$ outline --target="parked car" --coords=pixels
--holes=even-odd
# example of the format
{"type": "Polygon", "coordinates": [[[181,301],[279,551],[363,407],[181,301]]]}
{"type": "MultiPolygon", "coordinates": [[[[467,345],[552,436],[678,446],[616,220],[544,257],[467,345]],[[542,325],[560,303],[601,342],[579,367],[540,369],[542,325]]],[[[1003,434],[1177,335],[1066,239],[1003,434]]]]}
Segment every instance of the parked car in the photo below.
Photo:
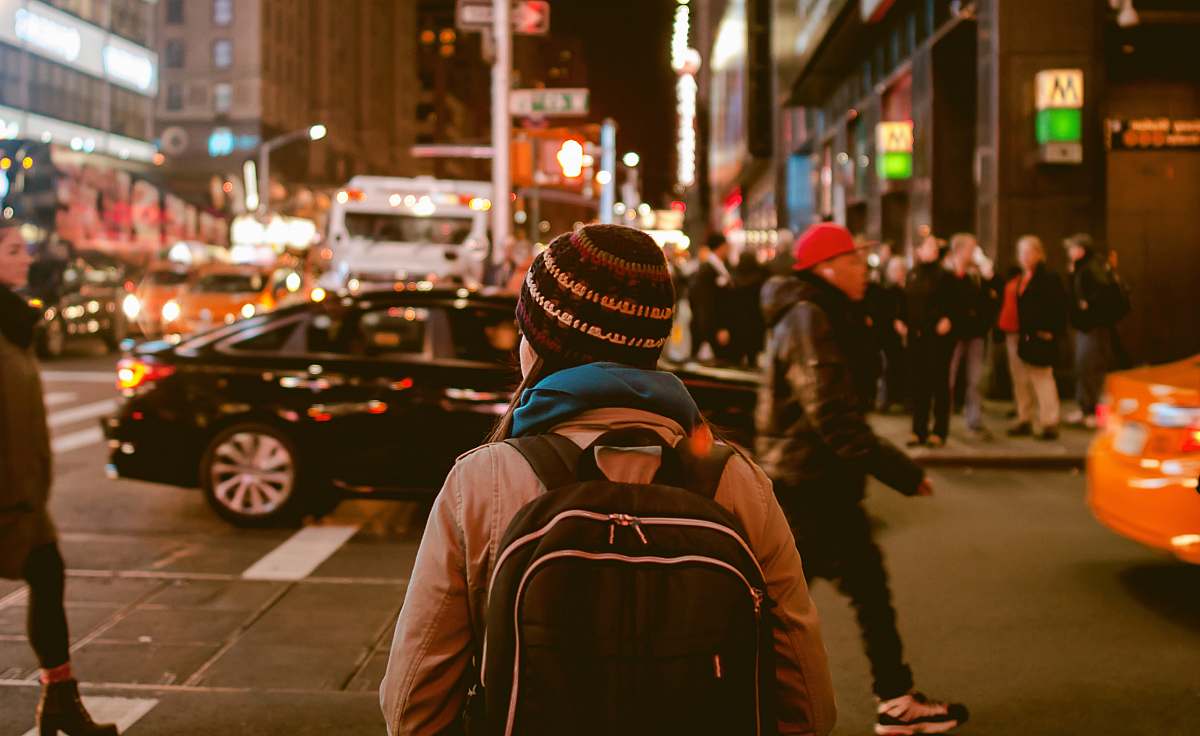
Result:
{"type": "Polygon", "coordinates": [[[118,385],[125,398],[117,414],[102,423],[111,448],[109,475],[200,488],[211,505],[223,518],[237,525],[271,524],[329,510],[344,497],[396,498],[433,497],[458,455],[480,444],[506,406],[516,380],[514,298],[460,290],[405,290],[337,297],[281,308],[171,344],[163,340],[138,346],[118,363],[118,385]]]}
{"type": "Polygon", "coordinates": [[[1200,565],[1200,401],[1200,355],[1179,362],[1110,374],[1106,384],[1106,397],[1096,413],[1103,426],[1090,447],[1087,465],[1088,503],[1096,518],[1115,532],[1146,545],[1171,552],[1181,560],[1200,565]]]}
{"type": "Polygon", "coordinates": [[[115,351],[127,333],[127,322],[121,305],[127,294],[125,287],[126,266],[116,258],[93,250],[77,250],[69,243],[61,241],[50,246],[39,247],[30,270],[29,285],[22,291],[32,305],[44,309],[44,320],[37,326],[36,347],[42,358],[55,358],[62,354],[69,343],[84,339],[100,339],[110,351],[115,351]]]}

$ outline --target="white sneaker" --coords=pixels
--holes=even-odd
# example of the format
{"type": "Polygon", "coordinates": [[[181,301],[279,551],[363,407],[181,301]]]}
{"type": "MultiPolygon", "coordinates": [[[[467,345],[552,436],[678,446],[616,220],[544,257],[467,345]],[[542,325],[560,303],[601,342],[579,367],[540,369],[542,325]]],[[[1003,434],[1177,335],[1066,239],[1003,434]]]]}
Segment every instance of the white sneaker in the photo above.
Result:
{"type": "Polygon", "coordinates": [[[964,705],[931,700],[921,693],[915,691],[908,694],[885,701],[879,701],[877,707],[877,721],[874,732],[879,736],[910,736],[914,734],[932,734],[947,733],[968,720],[968,711],[964,705]]]}
{"type": "Polygon", "coordinates": [[[1067,413],[1063,420],[1065,424],[1080,425],[1085,422],[1085,416],[1081,409],[1075,409],[1068,413],[1067,413]]]}

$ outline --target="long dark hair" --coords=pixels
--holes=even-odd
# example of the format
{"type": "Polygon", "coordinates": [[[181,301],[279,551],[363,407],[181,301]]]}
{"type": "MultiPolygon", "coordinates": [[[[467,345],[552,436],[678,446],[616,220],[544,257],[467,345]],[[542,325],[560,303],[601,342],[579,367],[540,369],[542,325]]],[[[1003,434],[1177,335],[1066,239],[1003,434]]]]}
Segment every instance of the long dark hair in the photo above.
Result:
{"type": "Polygon", "coordinates": [[[522,379],[513,392],[509,406],[485,440],[485,444],[502,442],[511,436],[514,413],[525,390],[531,388],[553,372],[541,357],[537,357],[528,373],[522,379]]]}

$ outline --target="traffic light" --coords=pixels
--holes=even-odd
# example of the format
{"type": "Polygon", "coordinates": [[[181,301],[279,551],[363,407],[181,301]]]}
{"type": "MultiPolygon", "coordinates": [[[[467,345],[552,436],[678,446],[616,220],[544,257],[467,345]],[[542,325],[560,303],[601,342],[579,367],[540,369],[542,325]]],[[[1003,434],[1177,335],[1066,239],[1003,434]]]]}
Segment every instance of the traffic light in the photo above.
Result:
{"type": "Polygon", "coordinates": [[[584,157],[584,148],[579,141],[572,139],[564,141],[556,156],[565,178],[574,179],[582,176],[584,157]]]}

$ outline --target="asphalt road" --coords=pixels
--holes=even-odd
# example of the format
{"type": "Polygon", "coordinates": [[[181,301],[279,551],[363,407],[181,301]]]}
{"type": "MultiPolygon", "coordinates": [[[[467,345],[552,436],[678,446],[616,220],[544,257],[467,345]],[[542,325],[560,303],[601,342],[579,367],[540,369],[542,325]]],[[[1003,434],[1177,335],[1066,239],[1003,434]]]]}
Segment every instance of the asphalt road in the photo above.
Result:
{"type": "MultiPolygon", "coordinates": [[[[117,398],[111,382],[112,358],[78,354],[43,367],[58,467],[52,504],[68,566],[68,596],[74,660],[87,697],[101,715],[121,720],[131,734],[376,734],[384,732],[375,692],[424,522],[421,504],[359,501],[344,504],[318,528],[245,531],[226,526],[208,509],[198,492],[103,478],[106,451],[97,424],[117,398]]],[[[876,486],[869,500],[890,565],[902,632],[919,687],[935,696],[965,700],[973,712],[966,734],[1142,734],[1157,736],[1196,733],[1200,714],[1200,567],[1187,567],[1110,534],[1091,519],[1083,504],[1083,477],[1072,472],[938,470],[934,499],[907,499],[876,486]]],[[[818,584],[813,593],[821,612],[840,706],[839,734],[870,734],[874,716],[867,667],[850,606],[827,584],[818,584]]],[[[27,734],[37,696],[35,663],[24,638],[24,593],[18,584],[0,580],[0,736],[27,734]]]]}

